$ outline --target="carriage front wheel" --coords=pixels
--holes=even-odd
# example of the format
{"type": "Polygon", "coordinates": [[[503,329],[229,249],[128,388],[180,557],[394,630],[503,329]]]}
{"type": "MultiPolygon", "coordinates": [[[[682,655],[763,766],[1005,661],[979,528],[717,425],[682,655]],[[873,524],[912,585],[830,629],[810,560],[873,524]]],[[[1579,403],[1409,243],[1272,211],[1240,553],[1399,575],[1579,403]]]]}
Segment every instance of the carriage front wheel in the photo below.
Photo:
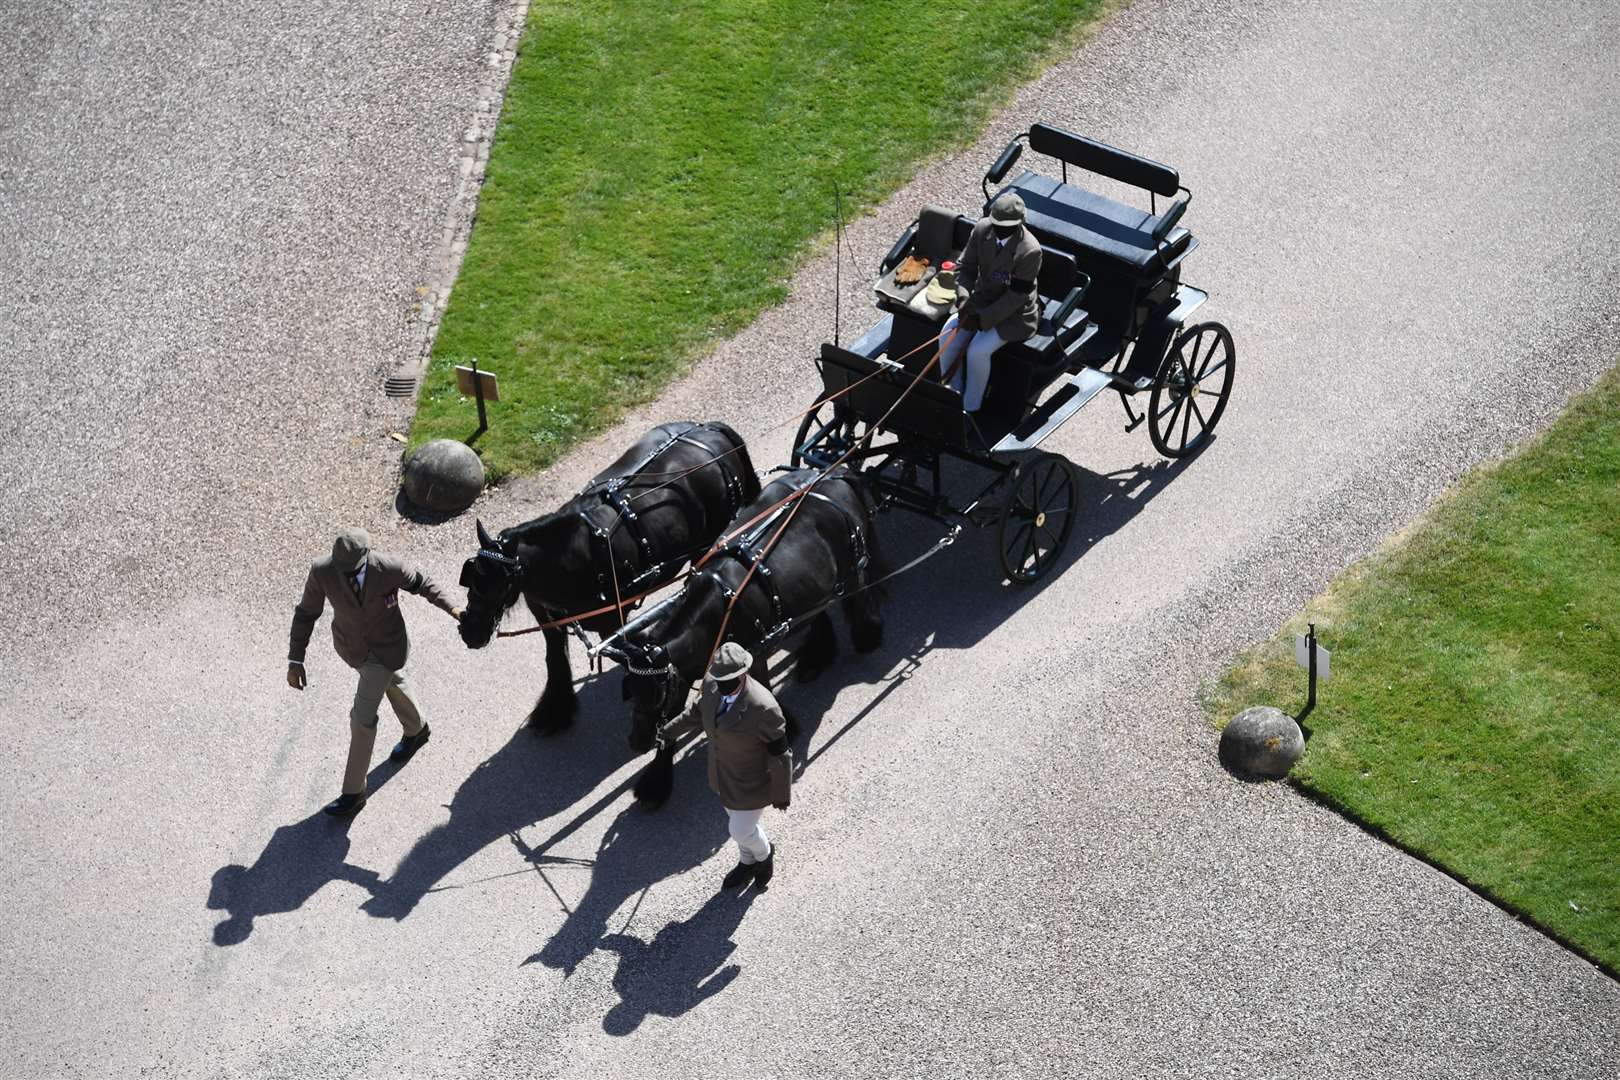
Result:
{"type": "Polygon", "coordinates": [[[1178,336],[1160,366],[1152,390],[1148,411],[1150,436],[1157,451],[1168,458],[1181,458],[1199,450],[1213,431],[1226,407],[1235,372],[1235,351],[1229,331],[1220,323],[1208,322],[1189,327],[1178,336]]]}
{"type": "Polygon", "coordinates": [[[1078,485],[1072,466],[1062,456],[1041,452],[1016,465],[1008,479],[998,530],[998,545],[1002,569],[1010,581],[1020,584],[1033,583],[1055,566],[1072,533],[1078,506],[1078,485]]]}
{"type": "Polygon", "coordinates": [[[790,467],[796,469],[804,467],[806,451],[814,453],[819,457],[837,458],[849,449],[854,439],[854,425],[843,402],[818,399],[814,405],[803,414],[795,436],[795,441],[790,454],[790,467]]]}

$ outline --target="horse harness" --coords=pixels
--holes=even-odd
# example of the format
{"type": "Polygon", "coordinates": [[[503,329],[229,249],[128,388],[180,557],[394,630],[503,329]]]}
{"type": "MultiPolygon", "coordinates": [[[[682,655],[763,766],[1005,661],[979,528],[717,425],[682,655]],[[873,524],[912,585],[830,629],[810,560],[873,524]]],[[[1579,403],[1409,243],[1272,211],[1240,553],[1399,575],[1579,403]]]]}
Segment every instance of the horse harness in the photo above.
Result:
{"type": "MultiPolygon", "coordinates": [[[[597,568],[598,597],[605,603],[619,599],[616,595],[635,591],[660,577],[669,566],[683,564],[699,552],[686,551],[674,558],[659,560],[645,521],[632,505],[635,495],[625,490],[640,474],[670,448],[682,442],[710,454],[712,449],[690,435],[697,431],[713,431],[727,436],[714,424],[693,424],[670,436],[624,474],[591,481],[579,496],[599,495],[602,502],[576,511],[590,534],[599,539],[607,562],[597,568]],[[636,573],[634,564],[623,568],[633,576],[621,580],[612,543],[613,533],[622,526],[629,532],[645,568],[636,573]],[[602,515],[604,508],[612,513],[602,515]]],[[[731,517],[743,507],[742,477],[727,451],[704,463],[719,466],[726,490],[731,517]]],[[[668,484],[668,488],[689,504],[689,509],[701,516],[706,509],[684,485],[668,484]]]]}
{"type": "MultiPolygon", "coordinates": [[[[865,530],[860,520],[844,506],[813,487],[822,477],[816,474],[794,484],[795,489],[838,510],[848,525],[851,548],[855,557],[849,573],[834,585],[833,599],[795,618],[786,617],[780,591],[761,551],[773,527],[797,504],[797,500],[787,499],[766,518],[719,550],[716,554],[729,557],[746,568],[753,567],[753,580],[763,585],[771,606],[773,625],[768,629],[755,617],[754,624],[760,635],[760,644],[767,646],[789,633],[799,621],[819,612],[846,595],[851,585],[861,581],[870,558],[865,530]]],[[[735,604],[738,593],[725,580],[715,566],[698,572],[698,576],[706,578],[719,590],[729,608],[735,604]]]]}

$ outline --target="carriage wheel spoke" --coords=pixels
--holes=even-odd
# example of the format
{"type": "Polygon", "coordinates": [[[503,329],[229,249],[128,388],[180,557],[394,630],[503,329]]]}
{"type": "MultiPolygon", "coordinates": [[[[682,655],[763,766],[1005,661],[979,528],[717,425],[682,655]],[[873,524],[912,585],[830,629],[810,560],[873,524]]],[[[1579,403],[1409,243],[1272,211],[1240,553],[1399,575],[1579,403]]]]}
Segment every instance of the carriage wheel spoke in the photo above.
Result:
{"type": "MultiPolygon", "coordinates": [[[[1209,349],[1203,355],[1201,365],[1197,361],[1197,351],[1195,350],[1194,362],[1191,366],[1194,382],[1198,381],[1206,374],[1206,370],[1217,353],[1221,351],[1221,340],[1217,333],[1213,338],[1209,349]]],[[[1201,330],[1198,341],[1201,345],[1203,334],[1201,330]]]]}
{"type": "Polygon", "coordinates": [[[1035,508],[1038,514],[1045,503],[1049,487],[1057,477],[1057,469],[1049,469],[1039,477],[1034,502],[1035,508]]]}
{"type": "Polygon", "coordinates": [[[1049,543],[1047,549],[1048,553],[1055,553],[1059,545],[1057,536],[1042,525],[1037,531],[1046,534],[1049,543]]]}
{"type": "MultiPolygon", "coordinates": [[[[1200,383],[1205,379],[1226,367],[1228,362],[1225,358],[1220,363],[1208,368],[1197,376],[1196,381],[1200,383]]],[[[1207,362],[1209,358],[1205,358],[1207,362]]]]}
{"type": "Polygon", "coordinates": [[[1155,418],[1156,422],[1163,422],[1167,413],[1169,417],[1168,422],[1161,423],[1163,430],[1172,431],[1179,416],[1182,404],[1187,398],[1183,396],[1176,400],[1172,406],[1161,410],[1155,418]]]}
{"type": "MultiPolygon", "coordinates": [[[[1187,445],[1191,418],[1194,411],[1190,406],[1183,415],[1183,420],[1180,446],[1183,451],[1187,445]]],[[[1188,401],[1190,405],[1192,400],[1189,395],[1188,401]]]]}
{"type": "Polygon", "coordinates": [[[1037,537],[1038,527],[1032,527],[1029,531],[1028,539],[1026,544],[1023,558],[1020,565],[1026,565],[1034,558],[1038,565],[1037,546],[1037,537]]]}
{"type": "Polygon", "coordinates": [[[1190,360],[1184,361],[1185,369],[1189,379],[1194,378],[1193,373],[1197,368],[1199,355],[1205,331],[1200,330],[1192,342],[1192,355],[1190,360]]]}
{"type": "Polygon", "coordinates": [[[1025,537],[1034,531],[1033,522],[1022,525],[1020,531],[1014,534],[1006,549],[1009,553],[1021,550],[1023,550],[1025,537]]]}
{"type": "Polygon", "coordinates": [[[1192,411],[1197,413],[1198,418],[1200,422],[1200,434],[1209,425],[1206,417],[1198,407],[1195,399],[1189,399],[1189,404],[1192,411]]]}

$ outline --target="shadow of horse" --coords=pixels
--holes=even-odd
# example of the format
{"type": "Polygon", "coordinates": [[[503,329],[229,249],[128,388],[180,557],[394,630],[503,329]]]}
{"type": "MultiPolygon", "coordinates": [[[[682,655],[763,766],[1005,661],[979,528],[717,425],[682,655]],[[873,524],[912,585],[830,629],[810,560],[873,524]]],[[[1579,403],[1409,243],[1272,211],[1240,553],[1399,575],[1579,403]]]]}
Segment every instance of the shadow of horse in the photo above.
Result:
{"type": "MultiPolygon", "coordinates": [[[[218,947],[239,944],[250,936],[256,917],[295,911],[330,881],[347,881],[374,893],[380,881],[378,872],[346,862],[351,842],[348,833],[353,818],[336,818],[318,810],[298,822],[278,827],[251,868],[231,863],[215,871],[206,905],[207,909],[228,911],[228,916],[214,927],[213,940],[218,947]]],[[[367,789],[374,795],[401,767],[387,760],[368,774],[367,789]]]]}
{"type": "MultiPolygon", "coordinates": [[[[594,861],[589,886],[576,907],[566,910],[564,922],[540,950],[523,961],[525,965],[537,962],[568,975],[607,939],[610,919],[633,897],[634,905],[617,933],[623,935],[634,921],[642,899],[653,886],[711,858],[729,839],[725,814],[707,787],[707,749],[699,741],[675,766],[678,783],[694,797],[675,801],[652,813],[632,804],[620,812],[604,834],[594,861]]],[[[578,822],[601,809],[598,803],[541,844],[524,850],[525,857],[540,870],[551,859],[545,853],[573,831],[578,822]]]]}
{"type": "Polygon", "coordinates": [[[728,889],[714,895],[688,919],[667,924],[650,943],[628,934],[612,934],[602,940],[601,947],[618,954],[620,961],[612,983],[620,999],[605,1015],[602,1024],[605,1034],[621,1037],[633,1033],[650,1014],[676,1018],[725,990],[741,972],[741,965],[729,962],[737,946],[731,938],[758,894],[751,886],[740,893],[728,889]]]}
{"type": "MultiPolygon", "coordinates": [[[[455,887],[443,885],[444,880],[477,852],[502,839],[517,841],[519,830],[569,809],[627,761],[624,743],[604,724],[577,727],[575,736],[562,739],[540,737],[527,725],[517,728],[507,743],[474,769],[462,783],[447,806],[451,817],[420,836],[389,878],[376,884],[362,909],[375,917],[404,920],[427,894],[455,887]]],[[[582,708],[607,716],[620,708],[614,677],[586,679],[581,689],[582,708]]]]}

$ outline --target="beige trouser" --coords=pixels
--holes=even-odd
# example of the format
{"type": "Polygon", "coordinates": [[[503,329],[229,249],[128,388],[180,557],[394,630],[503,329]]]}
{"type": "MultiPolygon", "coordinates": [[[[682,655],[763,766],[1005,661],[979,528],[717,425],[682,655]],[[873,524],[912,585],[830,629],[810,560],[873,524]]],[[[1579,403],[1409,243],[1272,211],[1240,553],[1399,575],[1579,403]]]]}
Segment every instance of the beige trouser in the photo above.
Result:
{"type": "Polygon", "coordinates": [[[395,671],[374,660],[369,660],[358,669],[359,679],[350,715],[351,741],[343,779],[342,792],[348,794],[364,792],[375,740],[379,705],[385,694],[407,736],[418,734],[424,725],[403,670],[395,671]]]}

